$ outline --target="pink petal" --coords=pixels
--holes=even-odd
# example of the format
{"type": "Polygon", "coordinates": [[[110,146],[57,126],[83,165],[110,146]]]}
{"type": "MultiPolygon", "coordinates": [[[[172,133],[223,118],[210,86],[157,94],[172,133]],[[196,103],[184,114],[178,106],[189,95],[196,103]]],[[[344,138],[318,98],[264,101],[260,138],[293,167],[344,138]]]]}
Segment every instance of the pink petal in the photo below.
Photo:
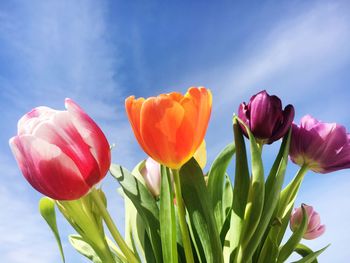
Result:
{"type": "Polygon", "coordinates": [[[73,161],[78,168],[84,179],[90,186],[92,186],[100,181],[100,174],[99,167],[95,159],[91,153],[90,148],[83,139],[72,123],[70,113],[63,111],[55,114],[50,121],[44,122],[37,126],[33,133],[33,135],[44,140],[45,141],[56,146],[73,161]]]}
{"type": "Polygon", "coordinates": [[[325,231],[326,228],[325,225],[322,225],[320,226],[315,230],[314,231],[305,233],[303,238],[309,240],[315,239],[322,235],[325,231]]]}
{"type": "Polygon", "coordinates": [[[90,147],[90,151],[99,165],[100,173],[100,180],[106,175],[110,165],[111,159],[109,144],[105,136],[102,131],[92,119],[71,99],[65,99],[65,106],[68,112],[72,116],[71,120],[82,138],[86,144],[90,147]]]}
{"type": "Polygon", "coordinates": [[[32,134],[33,131],[36,127],[38,125],[42,122],[50,119],[57,111],[50,108],[48,107],[43,106],[35,108],[33,110],[26,114],[19,120],[17,125],[18,127],[18,135],[23,135],[28,134],[26,135],[32,134]]]}
{"type": "Polygon", "coordinates": [[[71,200],[79,198],[88,192],[90,188],[85,182],[76,165],[67,155],[62,152],[60,148],[41,139],[30,135],[26,135],[22,136],[16,136],[10,140],[10,145],[23,174],[30,184],[37,190],[45,195],[57,200],[71,200]]]}

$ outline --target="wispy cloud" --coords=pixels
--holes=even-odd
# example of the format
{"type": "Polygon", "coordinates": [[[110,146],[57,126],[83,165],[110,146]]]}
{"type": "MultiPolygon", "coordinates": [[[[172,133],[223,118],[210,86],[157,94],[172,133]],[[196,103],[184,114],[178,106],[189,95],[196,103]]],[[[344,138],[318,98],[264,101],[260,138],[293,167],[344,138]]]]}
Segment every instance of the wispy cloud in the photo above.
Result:
{"type": "MultiPolygon", "coordinates": [[[[125,120],[122,106],[123,98],[123,91],[116,79],[118,62],[117,48],[109,38],[107,25],[107,3],[103,1],[64,1],[19,1],[0,10],[0,33],[1,45],[7,50],[0,53],[10,61],[7,69],[0,69],[1,102],[11,104],[11,111],[4,112],[3,120],[10,120],[12,125],[3,125],[0,147],[1,172],[9,178],[0,188],[2,212],[0,216],[0,257],[2,262],[55,262],[59,260],[57,248],[49,230],[40,218],[36,205],[39,197],[25,182],[11,156],[5,140],[14,135],[15,125],[13,121],[32,108],[39,105],[45,105],[62,110],[65,96],[74,99],[99,123],[111,142],[116,142],[117,148],[114,152],[114,158],[122,158],[126,164],[130,166],[136,163],[137,159],[128,145],[135,145],[130,129],[125,120]]],[[[62,232],[63,237],[72,230],[63,225],[62,232]]],[[[74,260],[71,249],[67,247],[69,261],[74,260]]],[[[117,200],[118,210],[123,209],[121,202],[117,200]]],[[[112,191],[111,187],[107,187],[108,191],[112,191]]]]}

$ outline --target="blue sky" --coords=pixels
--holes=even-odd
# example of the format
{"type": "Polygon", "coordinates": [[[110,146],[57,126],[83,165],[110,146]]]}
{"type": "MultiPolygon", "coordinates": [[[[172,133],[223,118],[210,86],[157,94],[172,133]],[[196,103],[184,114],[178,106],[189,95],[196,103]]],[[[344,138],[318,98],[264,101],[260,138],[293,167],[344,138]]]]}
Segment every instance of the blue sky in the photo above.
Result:
{"type": "MultiPolygon", "coordinates": [[[[123,105],[125,97],[133,95],[146,97],[175,90],[183,92],[191,85],[204,85],[212,90],[214,101],[212,117],[206,138],[210,162],[223,146],[232,140],[231,117],[241,101],[248,101],[251,95],[263,89],[280,96],[285,105],[290,102],[296,109],[296,121],[308,113],[324,121],[341,123],[350,129],[350,120],[348,108],[350,96],[350,24],[349,1],[218,1],[214,4],[204,1],[165,2],[161,1],[72,1],[66,0],[0,1],[0,101],[2,108],[0,143],[0,167],[3,179],[0,188],[0,258],[2,262],[23,263],[59,262],[59,255],[53,238],[37,210],[37,203],[41,195],[35,192],[23,178],[19,171],[8,147],[8,139],[16,133],[17,120],[32,108],[41,105],[63,110],[64,97],[70,97],[80,104],[100,125],[111,142],[117,146],[113,151],[113,161],[130,168],[145,156],[137,145],[125,116],[123,105]]],[[[344,170],[333,174],[323,175],[308,173],[297,201],[313,205],[320,212],[322,220],[327,226],[325,235],[307,244],[316,249],[332,242],[332,246],[321,257],[321,262],[347,262],[350,252],[347,246],[350,234],[348,223],[350,219],[350,171],[344,170]]],[[[110,199],[110,207],[120,229],[123,229],[123,209],[122,202],[115,192],[117,184],[108,177],[102,184],[110,199]]],[[[59,216],[59,226],[61,230],[68,262],[86,262],[70,248],[65,236],[73,231],[59,216]]],[[[264,147],[266,168],[271,165],[272,155],[279,145],[264,147]]],[[[296,169],[294,164],[289,165],[287,180],[292,177],[296,169]]]]}

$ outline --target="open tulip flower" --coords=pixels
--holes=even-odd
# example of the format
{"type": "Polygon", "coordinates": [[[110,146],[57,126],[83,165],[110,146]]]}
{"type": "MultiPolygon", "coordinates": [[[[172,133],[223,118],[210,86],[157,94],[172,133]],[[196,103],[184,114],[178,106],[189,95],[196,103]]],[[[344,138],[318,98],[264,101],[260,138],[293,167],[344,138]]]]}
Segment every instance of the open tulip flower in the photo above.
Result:
{"type": "Polygon", "coordinates": [[[18,135],[10,139],[10,143],[13,153],[24,176],[35,189],[47,196],[57,200],[70,200],[77,199],[84,195],[96,184],[104,178],[110,165],[110,151],[108,142],[105,136],[101,130],[96,124],[77,104],[70,99],[66,99],[65,104],[67,111],[62,111],[54,110],[47,107],[38,107],[23,116],[18,123],[18,135]]]}
{"type": "Polygon", "coordinates": [[[346,130],[344,126],[334,123],[325,123],[317,120],[309,115],[305,115],[301,120],[300,125],[293,124],[290,151],[290,156],[292,161],[300,166],[305,165],[314,172],[321,173],[327,173],[338,170],[350,168],[350,134],[346,132],[346,130]]]}
{"type": "Polygon", "coordinates": [[[119,164],[111,164],[111,151],[105,135],[92,119],[75,103],[68,98],[65,103],[66,111],[60,111],[45,107],[37,107],[19,119],[17,135],[10,139],[10,146],[21,171],[29,183],[45,196],[39,201],[39,211],[54,233],[64,262],[65,258],[56,222],[56,207],[78,234],[69,236],[69,241],[76,250],[93,262],[106,263],[177,262],[254,263],[276,263],[291,262],[290,255],[297,253],[303,258],[297,262],[316,262],[318,257],[328,246],[314,251],[303,244],[303,239],[315,239],[324,233],[326,227],[321,224],[319,214],[310,206],[305,205],[292,210],[306,172],[310,169],[319,173],[326,173],[350,167],[350,136],[343,126],[333,123],[323,123],[306,114],[300,125],[292,124],[294,116],[294,107],[288,104],[283,110],[280,98],[262,91],[251,97],[250,101],[239,106],[238,116],[233,117],[233,138],[217,155],[204,175],[203,170],[207,162],[206,144],[204,140],[212,108],[212,93],[204,87],[191,87],[184,95],[174,92],[147,98],[128,97],[125,101],[126,113],[136,139],[148,158],[138,163],[131,172],[119,164]],[[118,215],[118,219],[125,219],[124,238],[120,233],[106,207],[112,206],[103,190],[95,185],[103,180],[108,170],[111,176],[118,181],[118,191],[124,202],[125,215],[118,215]],[[282,138],[278,152],[267,174],[264,155],[262,145],[272,143],[282,138]],[[291,160],[301,167],[289,183],[285,183],[288,164],[291,160]],[[292,232],[287,231],[289,222],[292,232]]]}
{"type": "Polygon", "coordinates": [[[192,157],[202,142],[206,132],[211,112],[212,102],[212,96],[210,91],[202,87],[199,88],[191,87],[185,95],[175,92],[167,94],[163,94],[156,97],[151,97],[147,99],[141,98],[135,99],[135,96],[128,97],[125,102],[126,111],[134,133],[136,138],[143,149],[148,155],[158,162],[172,169],[178,169],[192,157]]]}
{"type": "MultiPolygon", "coordinates": [[[[284,136],[288,131],[294,119],[294,107],[291,105],[287,105],[283,111],[281,100],[276,96],[271,96],[264,90],[251,97],[251,98],[248,104],[244,102],[240,104],[238,111],[239,118],[248,126],[255,137],[260,143],[265,144],[265,143],[270,144],[284,136]]],[[[246,136],[248,135],[243,126],[242,127],[246,136]]]]}

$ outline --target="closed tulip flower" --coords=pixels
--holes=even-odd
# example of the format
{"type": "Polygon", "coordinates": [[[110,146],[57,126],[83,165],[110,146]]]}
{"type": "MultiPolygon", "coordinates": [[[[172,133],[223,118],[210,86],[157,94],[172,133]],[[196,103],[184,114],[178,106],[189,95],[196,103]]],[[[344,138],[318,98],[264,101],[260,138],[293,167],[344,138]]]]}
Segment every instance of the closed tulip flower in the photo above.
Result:
{"type": "Polygon", "coordinates": [[[125,102],[126,111],[134,133],[140,145],[149,156],[156,161],[172,169],[178,169],[192,157],[203,141],[207,128],[211,112],[212,100],[212,96],[210,91],[202,87],[198,88],[192,86],[185,95],[175,92],[167,94],[163,94],[156,97],[151,97],[147,99],[141,98],[137,99],[133,96],[127,98],[125,102]]]}
{"type": "MultiPolygon", "coordinates": [[[[255,138],[262,144],[270,144],[284,136],[290,128],[294,118],[294,107],[291,105],[287,105],[283,110],[281,100],[276,96],[271,96],[264,90],[251,97],[251,98],[248,104],[244,102],[240,104],[238,111],[238,116],[250,129],[255,138]]],[[[241,124],[244,134],[247,136],[245,129],[241,124]]]]}
{"type": "MultiPolygon", "coordinates": [[[[319,214],[314,210],[312,206],[309,206],[304,204],[301,206],[303,206],[308,217],[308,220],[307,229],[303,236],[304,239],[310,240],[315,239],[322,235],[325,231],[325,225],[321,225],[320,218],[319,214]]],[[[290,227],[293,232],[297,230],[300,225],[302,221],[303,215],[302,208],[300,207],[295,209],[294,210],[291,216],[290,223],[290,227]]]]}
{"type": "Polygon", "coordinates": [[[325,123],[317,120],[309,115],[305,115],[301,120],[300,126],[293,124],[292,129],[292,133],[290,149],[290,157],[293,162],[301,166],[305,165],[314,172],[321,173],[327,173],[341,169],[350,168],[350,134],[346,132],[346,130],[344,126],[334,123],[325,123]]]}
{"type": "Polygon", "coordinates": [[[104,178],[109,168],[111,159],[109,145],[105,136],[101,130],[96,124],[76,103],[67,98],[65,102],[66,111],[60,111],[45,107],[37,107],[22,117],[18,123],[18,135],[10,139],[10,146],[21,170],[24,176],[31,185],[38,191],[47,196],[57,200],[72,200],[80,198],[84,195],[96,184],[104,178]]]}

